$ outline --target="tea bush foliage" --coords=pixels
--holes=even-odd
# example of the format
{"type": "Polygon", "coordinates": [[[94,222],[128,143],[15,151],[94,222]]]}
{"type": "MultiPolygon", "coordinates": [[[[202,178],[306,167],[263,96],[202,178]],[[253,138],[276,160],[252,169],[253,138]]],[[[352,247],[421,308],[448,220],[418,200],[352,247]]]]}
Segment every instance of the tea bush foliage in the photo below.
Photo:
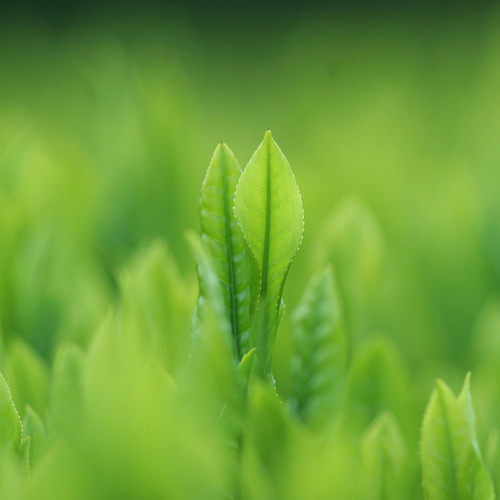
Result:
{"type": "Polygon", "coordinates": [[[498,148],[493,147],[498,104],[496,63],[500,49],[495,22],[488,26],[459,21],[435,34],[396,30],[376,23],[369,47],[362,43],[367,33],[337,26],[336,39],[318,18],[279,43],[267,40],[268,59],[258,72],[240,62],[254,53],[241,41],[239,56],[220,52],[223,41],[179,43],[179,27],[155,40],[129,33],[108,37],[62,34],[65,50],[55,54],[50,37],[35,33],[23,41],[7,34],[0,90],[0,158],[0,499],[314,499],[494,499],[500,485],[499,410],[500,305],[498,299],[498,148]],[[330,53],[343,60],[338,73],[322,71],[330,53]],[[457,45],[463,48],[464,67],[451,63],[457,45]],[[41,95],[34,95],[25,69],[27,62],[41,95]],[[271,124],[286,156],[268,129],[259,145],[260,132],[271,124]],[[251,104],[238,101],[238,83],[251,104]],[[218,135],[228,136],[236,154],[222,142],[218,135]],[[264,79],[274,92],[256,90],[264,79]],[[419,63],[428,71],[415,83],[419,63]],[[459,81],[450,93],[441,82],[459,81]],[[429,62],[426,46],[436,47],[429,62]],[[432,104],[421,95],[437,95],[432,104]],[[376,60],[378,65],[349,63],[376,60]],[[23,53],[22,64],[12,54],[23,53]]]}

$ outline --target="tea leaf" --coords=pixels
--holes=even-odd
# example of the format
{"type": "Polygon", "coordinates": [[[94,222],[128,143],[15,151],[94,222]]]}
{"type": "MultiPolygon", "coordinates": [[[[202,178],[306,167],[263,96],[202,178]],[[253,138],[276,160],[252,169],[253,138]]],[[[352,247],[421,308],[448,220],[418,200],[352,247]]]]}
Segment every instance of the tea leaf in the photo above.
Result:
{"type": "Polygon", "coordinates": [[[11,383],[10,388],[17,407],[21,417],[24,417],[25,410],[27,404],[31,405],[37,412],[41,414],[45,411],[47,402],[49,381],[49,370],[45,361],[23,338],[19,337],[13,340],[9,345],[8,350],[8,358],[5,369],[5,375],[11,383]]]}
{"type": "Polygon", "coordinates": [[[192,348],[189,362],[192,379],[192,385],[196,388],[199,396],[212,414],[219,416],[222,408],[225,403],[234,399],[237,388],[236,379],[236,362],[232,353],[231,325],[225,311],[220,282],[212,265],[212,261],[201,240],[193,233],[189,233],[188,238],[196,256],[200,290],[198,300],[192,321],[192,348]]]}
{"type": "Polygon", "coordinates": [[[59,346],[54,362],[51,388],[50,393],[50,406],[49,410],[50,420],[50,425],[59,432],[67,433],[76,429],[84,415],[83,394],[83,374],[86,358],[84,353],[80,347],[76,344],[68,343],[59,346]]]}
{"type": "Polygon", "coordinates": [[[18,450],[21,442],[22,434],[22,426],[20,418],[11,396],[10,390],[5,379],[0,372],[0,447],[7,446],[14,446],[16,450],[18,450]]]}
{"type": "Polygon", "coordinates": [[[191,298],[191,291],[182,278],[176,263],[167,246],[160,242],[155,242],[143,252],[137,255],[126,272],[122,274],[120,282],[122,301],[120,310],[121,318],[120,324],[125,334],[130,338],[134,338],[147,353],[158,358],[172,376],[176,376],[186,364],[188,353],[188,337],[185,332],[188,331],[193,304],[191,298]]]}
{"type": "Polygon", "coordinates": [[[362,443],[362,463],[361,461],[359,499],[382,500],[398,500],[405,497],[402,489],[406,450],[405,442],[398,424],[391,412],[382,412],[374,421],[367,430],[362,443]]]}
{"type": "Polygon", "coordinates": [[[236,356],[239,360],[249,349],[250,308],[251,304],[250,279],[251,272],[248,248],[234,215],[234,195],[241,171],[236,159],[231,151],[226,145],[221,143],[216,149],[212,159],[202,186],[199,207],[201,223],[201,236],[207,250],[212,259],[215,271],[222,284],[222,293],[227,316],[230,321],[236,356]]]}
{"type": "Polygon", "coordinates": [[[231,325],[225,311],[220,282],[216,273],[213,267],[212,261],[204,245],[200,239],[195,233],[190,232],[186,235],[196,257],[196,266],[199,284],[199,293],[197,303],[192,318],[191,330],[193,347],[203,339],[204,332],[213,330],[217,330],[222,337],[227,342],[231,342],[231,325]]]}
{"type": "Polygon", "coordinates": [[[257,348],[257,355],[265,367],[269,371],[278,323],[282,292],[287,273],[292,260],[301,242],[304,227],[302,203],[300,194],[295,178],[285,157],[272,137],[271,132],[267,131],[263,141],[250,160],[239,181],[235,197],[235,214],[244,236],[260,266],[261,282],[257,316],[250,333],[250,345],[257,348]]]}
{"type": "Polygon", "coordinates": [[[475,420],[470,391],[470,374],[468,374],[458,398],[454,395],[449,387],[441,380],[437,381],[423,419],[421,446],[422,478],[425,495],[428,500],[490,500],[495,498],[491,478],[484,464],[477,441],[475,427],[475,420]]]}
{"type": "Polygon", "coordinates": [[[292,406],[300,418],[314,426],[319,426],[329,418],[339,401],[344,382],[347,359],[347,350],[346,339],[342,328],[340,307],[335,288],[333,270],[329,265],[325,270],[313,276],[307,287],[301,302],[293,315],[293,327],[292,332],[295,344],[295,354],[292,360],[292,406]]]}
{"type": "Polygon", "coordinates": [[[376,335],[363,343],[355,352],[350,369],[349,369],[343,417],[347,425],[364,428],[383,410],[391,410],[402,424],[408,425],[410,384],[407,370],[399,352],[389,338],[381,335],[376,335]]]}

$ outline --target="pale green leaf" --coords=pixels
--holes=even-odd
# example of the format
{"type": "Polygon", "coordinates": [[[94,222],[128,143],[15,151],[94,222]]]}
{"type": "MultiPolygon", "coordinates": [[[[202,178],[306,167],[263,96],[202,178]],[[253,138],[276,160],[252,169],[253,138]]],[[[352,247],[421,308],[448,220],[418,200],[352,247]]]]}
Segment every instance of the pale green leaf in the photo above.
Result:
{"type": "Polygon", "coordinates": [[[365,332],[374,297],[379,293],[380,281],[384,251],[384,242],[380,224],[370,207],[357,198],[348,198],[339,203],[331,214],[327,216],[318,234],[313,252],[313,261],[316,266],[332,263],[336,272],[339,289],[345,304],[344,315],[350,334],[357,341],[365,332]]]}
{"type": "Polygon", "coordinates": [[[21,470],[25,474],[29,474],[32,466],[31,463],[31,443],[32,441],[31,436],[23,436],[19,449],[19,453],[21,470]]]}
{"type": "Polygon", "coordinates": [[[248,404],[246,432],[244,438],[244,454],[243,461],[246,469],[250,475],[245,485],[248,490],[248,495],[244,498],[287,498],[282,492],[284,484],[289,480],[288,476],[291,456],[291,449],[294,435],[287,413],[280,401],[274,388],[270,382],[254,378],[250,386],[248,404]]]}
{"type": "Polygon", "coordinates": [[[251,271],[248,247],[238,226],[234,212],[234,195],[241,171],[236,159],[231,151],[226,145],[221,143],[216,149],[212,159],[202,186],[199,205],[201,224],[201,237],[206,249],[212,260],[215,272],[222,284],[222,295],[227,316],[230,322],[235,348],[235,354],[239,360],[249,349],[249,338],[251,303],[251,271]]]}
{"type": "Polygon", "coordinates": [[[49,378],[49,369],[44,359],[24,339],[17,337],[9,343],[6,359],[5,368],[5,376],[9,381],[12,394],[21,417],[24,417],[25,410],[27,404],[31,405],[38,413],[42,414],[46,409],[48,396],[49,378]]]}
{"type": "Polygon", "coordinates": [[[363,500],[399,500],[406,497],[403,492],[405,476],[405,464],[407,453],[405,442],[402,433],[396,420],[392,413],[384,411],[371,424],[364,435],[362,443],[362,457],[360,473],[359,492],[358,499],[363,500]]]}
{"type": "Polygon", "coordinates": [[[120,316],[121,320],[120,325],[123,331],[130,339],[134,339],[146,352],[147,356],[154,356],[164,365],[171,375],[176,376],[186,364],[189,344],[188,332],[194,299],[189,288],[183,279],[175,261],[166,245],[161,242],[154,242],[149,248],[138,253],[120,279],[121,299],[120,316]]]}
{"type": "Polygon", "coordinates": [[[422,478],[424,492],[428,500],[491,500],[495,498],[491,478],[484,464],[477,441],[470,388],[470,374],[468,374],[458,398],[442,380],[437,381],[423,419],[421,445],[422,478]]]}
{"type": "Polygon", "coordinates": [[[301,196],[293,173],[285,157],[270,134],[267,130],[263,141],[250,160],[241,177],[236,190],[235,201],[235,214],[244,236],[259,264],[261,276],[261,284],[257,317],[250,333],[250,345],[257,348],[257,355],[269,372],[279,317],[279,312],[284,281],[292,260],[301,242],[304,226],[301,196]]]}
{"type": "Polygon", "coordinates": [[[319,426],[331,417],[333,411],[338,405],[346,374],[347,354],[346,338],[342,327],[340,305],[334,282],[333,269],[329,266],[321,272],[314,275],[307,287],[303,297],[293,316],[293,325],[292,332],[295,345],[295,352],[292,361],[292,391],[291,406],[301,418],[314,427],[319,426]]]}
{"type": "Polygon", "coordinates": [[[355,352],[349,371],[348,376],[343,418],[348,426],[364,428],[383,410],[392,410],[402,425],[409,425],[410,417],[410,382],[406,367],[400,354],[393,342],[388,337],[381,335],[375,335],[361,344],[355,352]]]}
{"type": "Polygon", "coordinates": [[[5,446],[9,447],[13,446],[15,450],[18,450],[22,439],[22,423],[12,398],[10,390],[5,379],[0,372],[0,448],[5,446]]]}
{"type": "Polygon", "coordinates": [[[30,468],[37,464],[41,457],[44,445],[45,437],[45,427],[40,417],[31,406],[27,405],[25,416],[23,422],[23,433],[24,439],[29,438],[29,460],[30,468]]]}
{"type": "Polygon", "coordinates": [[[59,346],[54,362],[50,392],[49,404],[50,426],[60,432],[66,432],[74,430],[80,422],[83,416],[83,375],[84,365],[86,360],[85,355],[81,348],[77,344],[68,343],[59,346]]]}

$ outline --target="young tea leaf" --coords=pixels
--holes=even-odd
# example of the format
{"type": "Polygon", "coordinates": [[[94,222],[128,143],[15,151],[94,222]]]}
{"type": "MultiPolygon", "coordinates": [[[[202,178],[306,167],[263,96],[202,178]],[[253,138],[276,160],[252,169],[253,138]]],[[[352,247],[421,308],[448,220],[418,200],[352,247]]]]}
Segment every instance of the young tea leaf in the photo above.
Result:
{"type": "Polygon", "coordinates": [[[45,427],[39,415],[27,404],[23,425],[23,440],[29,438],[29,463],[31,467],[37,464],[43,454],[43,450],[45,438],[45,427]]]}
{"type": "Polygon", "coordinates": [[[215,271],[222,284],[222,293],[227,316],[230,321],[236,356],[239,360],[249,349],[250,310],[251,306],[250,277],[251,272],[248,248],[234,215],[234,195],[241,171],[236,159],[231,151],[226,145],[221,143],[216,149],[212,159],[202,186],[199,205],[201,224],[201,236],[206,248],[212,259],[215,271]]]}
{"type": "Polygon", "coordinates": [[[359,499],[382,500],[399,500],[406,497],[403,493],[404,467],[406,456],[406,448],[403,436],[395,417],[389,412],[382,412],[368,428],[362,442],[362,459],[360,472],[359,493],[359,499]]]}
{"type": "Polygon", "coordinates": [[[217,330],[226,343],[230,342],[231,334],[231,324],[226,314],[220,282],[213,266],[212,261],[203,243],[195,233],[190,232],[186,235],[196,257],[196,263],[199,285],[199,294],[195,309],[192,318],[191,331],[193,348],[203,339],[204,331],[217,330]]]}
{"type": "Polygon", "coordinates": [[[332,267],[328,266],[324,271],[313,276],[293,317],[293,334],[295,345],[295,354],[292,360],[292,406],[300,418],[314,427],[321,425],[331,416],[333,410],[338,403],[344,382],[347,359],[347,349],[345,336],[341,324],[341,312],[335,288],[332,267]]]}
{"type": "Polygon", "coordinates": [[[189,361],[191,376],[190,384],[193,388],[195,398],[200,399],[213,415],[220,415],[221,408],[228,400],[232,400],[237,389],[236,376],[236,361],[232,351],[231,325],[225,311],[220,282],[212,265],[212,260],[201,241],[194,233],[190,233],[188,237],[197,259],[197,269],[199,280],[199,296],[192,320],[192,347],[189,361]]]}
{"type": "Polygon", "coordinates": [[[257,355],[269,372],[270,364],[279,318],[282,292],[289,266],[301,242],[304,226],[301,196],[293,173],[285,157],[272,137],[271,132],[267,131],[263,141],[250,160],[241,177],[236,189],[235,202],[235,214],[244,236],[260,266],[261,282],[258,309],[255,321],[250,331],[250,345],[257,348],[257,355]]]}
{"type": "Polygon", "coordinates": [[[492,481],[483,461],[477,441],[470,388],[470,374],[468,374],[458,398],[454,395],[449,387],[441,380],[437,381],[423,419],[421,445],[422,479],[424,492],[428,500],[491,500],[495,498],[492,481]]]}
{"type": "Polygon", "coordinates": [[[173,377],[177,376],[186,363],[188,355],[188,338],[185,332],[188,330],[192,308],[191,291],[182,278],[176,263],[167,246],[160,242],[155,242],[145,251],[138,254],[132,261],[126,272],[122,273],[120,281],[121,297],[120,315],[123,332],[130,338],[134,338],[149,353],[154,355],[166,368],[173,377]]]}
{"type": "Polygon", "coordinates": [[[46,409],[50,376],[48,367],[44,359],[23,339],[19,337],[9,343],[7,362],[5,364],[5,375],[10,383],[10,388],[18,410],[23,419],[27,404],[31,405],[39,414],[43,414],[46,409]]]}
{"type": "Polygon", "coordinates": [[[391,410],[404,428],[408,423],[410,412],[410,382],[406,367],[400,354],[391,340],[387,336],[377,335],[368,339],[355,351],[348,375],[342,419],[350,427],[365,428],[382,410],[391,410]]]}
{"type": "Polygon", "coordinates": [[[12,446],[18,451],[21,442],[22,434],[22,423],[11,396],[10,390],[5,379],[0,372],[0,448],[6,446],[12,446]]]}
{"type": "Polygon", "coordinates": [[[66,344],[61,344],[58,349],[54,360],[49,400],[51,405],[49,405],[50,427],[66,435],[70,432],[77,429],[84,415],[83,394],[83,380],[82,380],[86,358],[84,353],[78,345],[71,343],[66,344]]]}

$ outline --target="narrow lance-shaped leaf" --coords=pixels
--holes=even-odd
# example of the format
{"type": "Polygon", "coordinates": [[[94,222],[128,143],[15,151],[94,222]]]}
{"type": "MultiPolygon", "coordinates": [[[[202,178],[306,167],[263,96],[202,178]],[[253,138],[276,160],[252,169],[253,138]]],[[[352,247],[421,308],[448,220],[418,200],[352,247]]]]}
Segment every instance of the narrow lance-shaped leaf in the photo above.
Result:
{"type": "Polygon", "coordinates": [[[18,413],[11,396],[10,390],[2,374],[0,372],[0,448],[7,446],[7,447],[11,446],[17,451],[20,445],[22,436],[22,424],[18,413]]]}
{"type": "Polygon", "coordinates": [[[321,425],[331,416],[333,411],[338,404],[345,379],[347,356],[347,345],[341,322],[340,306],[335,287],[332,266],[327,266],[323,271],[313,276],[293,317],[293,335],[295,346],[295,352],[292,362],[292,406],[300,418],[314,427],[321,425]]]}
{"type": "Polygon", "coordinates": [[[226,315],[221,290],[221,285],[213,267],[212,262],[201,240],[195,233],[190,232],[186,235],[196,257],[196,266],[199,284],[199,294],[195,309],[192,318],[191,332],[193,348],[201,341],[206,330],[217,329],[226,342],[230,339],[231,331],[230,322],[226,315]]]}
{"type": "Polygon", "coordinates": [[[470,387],[470,373],[465,380],[464,385],[458,397],[454,395],[449,387],[441,380],[437,381],[424,416],[422,429],[421,454],[423,489],[428,500],[491,500],[495,498],[492,481],[484,464],[477,441],[475,429],[474,413],[472,405],[470,387]]]}
{"type": "Polygon", "coordinates": [[[26,409],[25,417],[23,423],[23,440],[29,437],[29,463],[31,467],[37,464],[41,456],[43,456],[43,448],[45,444],[45,428],[41,419],[35,411],[28,405],[26,409]]]}
{"type": "Polygon", "coordinates": [[[190,357],[191,370],[197,379],[198,388],[204,386],[204,395],[211,394],[216,397],[206,399],[221,400],[216,403],[217,408],[220,402],[224,403],[232,398],[236,387],[236,363],[232,350],[231,327],[229,320],[226,315],[221,290],[221,284],[212,265],[212,261],[200,239],[193,233],[188,233],[189,241],[196,255],[199,284],[199,295],[192,321],[192,347],[190,357]]]}
{"type": "Polygon", "coordinates": [[[226,145],[221,143],[216,149],[207,172],[201,191],[199,207],[201,223],[201,237],[207,251],[211,257],[216,274],[222,284],[222,295],[226,312],[231,328],[236,356],[239,360],[249,349],[250,311],[251,307],[250,276],[251,271],[248,248],[236,220],[234,212],[234,195],[241,171],[236,159],[231,151],[226,145]]]}
{"type": "Polygon", "coordinates": [[[272,137],[271,132],[267,131],[263,141],[250,160],[239,181],[235,197],[235,214],[244,236],[259,264],[261,277],[260,295],[256,320],[251,327],[250,336],[250,345],[257,348],[257,354],[266,369],[270,372],[270,364],[279,318],[279,313],[284,282],[291,262],[301,242],[304,226],[301,196],[293,173],[285,157],[272,137]]]}

